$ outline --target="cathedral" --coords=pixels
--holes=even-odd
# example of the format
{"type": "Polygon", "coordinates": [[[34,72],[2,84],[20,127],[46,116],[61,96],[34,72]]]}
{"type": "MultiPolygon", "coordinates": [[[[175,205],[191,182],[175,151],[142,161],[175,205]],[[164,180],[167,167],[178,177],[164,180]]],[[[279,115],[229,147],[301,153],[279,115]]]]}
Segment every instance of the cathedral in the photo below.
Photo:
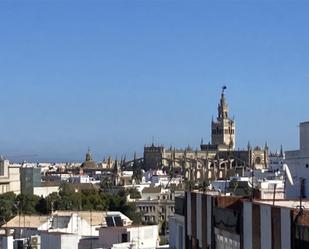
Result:
{"type": "Polygon", "coordinates": [[[266,143],[264,148],[256,147],[252,148],[249,143],[246,150],[236,150],[235,145],[236,131],[235,120],[230,118],[229,113],[229,108],[225,94],[226,87],[223,86],[218,107],[218,114],[216,120],[212,120],[211,125],[211,141],[207,144],[201,143],[199,151],[188,147],[184,149],[168,148],[153,145],[144,147],[144,170],[164,168],[172,168],[176,173],[180,173],[184,175],[192,180],[206,180],[223,179],[236,174],[243,175],[244,170],[249,169],[263,169],[268,167],[268,147],[266,143]]]}

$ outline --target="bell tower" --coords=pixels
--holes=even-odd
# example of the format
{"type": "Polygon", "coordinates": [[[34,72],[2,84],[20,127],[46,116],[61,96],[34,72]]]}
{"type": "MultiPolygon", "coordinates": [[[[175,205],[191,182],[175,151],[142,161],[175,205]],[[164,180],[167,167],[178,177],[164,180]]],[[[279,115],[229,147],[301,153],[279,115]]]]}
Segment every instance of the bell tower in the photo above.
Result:
{"type": "Polygon", "coordinates": [[[234,120],[230,119],[229,116],[229,110],[228,105],[225,98],[225,90],[228,88],[225,86],[223,86],[220,101],[218,107],[218,115],[216,121],[212,121],[211,127],[212,127],[211,135],[212,139],[212,145],[213,145],[217,146],[219,150],[234,150],[235,148],[235,124],[234,120]]]}

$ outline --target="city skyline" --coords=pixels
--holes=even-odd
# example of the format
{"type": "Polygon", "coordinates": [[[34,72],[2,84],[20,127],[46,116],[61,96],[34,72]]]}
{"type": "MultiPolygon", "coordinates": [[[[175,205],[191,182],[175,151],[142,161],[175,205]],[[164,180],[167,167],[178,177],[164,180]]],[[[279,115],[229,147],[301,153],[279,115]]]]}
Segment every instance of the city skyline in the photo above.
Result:
{"type": "Polygon", "coordinates": [[[246,147],[247,143],[262,146],[267,141],[271,149],[280,149],[281,144],[287,149],[298,149],[298,123],[308,120],[307,94],[309,89],[308,49],[309,36],[303,24],[309,22],[307,13],[308,3],[300,2],[296,5],[290,2],[230,3],[226,1],[215,3],[172,1],[138,1],[127,4],[123,1],[115,3],[108,1],[89,4],[79,2],[48,2],[30,1],[26,4],[18,1],[11,3],[0,2],[0,28],[2,38],[0,42],[0,83],[1,89],[0,108],[2,115],[0,126],[0,153],[14,160],[14,156],[37,154],[31,161],[82,161],[89,146],[93,152],[94,159],[100,160],[109,155],[122,155],[133,156],[134,150],[141,155],[144,144],[151,144],[153,137],[155,143],[178,147],[199,146],[201,138],[207,143],[210,139],[210,127],[212,116],[215,118],[222,85],[228,85],[226,94],[231,116],[235,116],[236,128],[236,148],[246,147]]]}

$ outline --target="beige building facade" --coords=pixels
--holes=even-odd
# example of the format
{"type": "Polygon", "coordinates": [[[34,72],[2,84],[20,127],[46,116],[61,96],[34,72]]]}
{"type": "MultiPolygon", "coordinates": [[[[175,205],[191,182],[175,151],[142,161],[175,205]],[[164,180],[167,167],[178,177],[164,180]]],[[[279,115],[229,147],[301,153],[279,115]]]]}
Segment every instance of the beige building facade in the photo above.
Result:
{"type": "Polygon", "coordinates": [[[21,186],[20,181],[20,167],[16,165],[10,165],[9,161],[1,157],[0,160],[0,194],[2,194],[8,192],[14,192],[15,194],[19,194],[21,186]]]}

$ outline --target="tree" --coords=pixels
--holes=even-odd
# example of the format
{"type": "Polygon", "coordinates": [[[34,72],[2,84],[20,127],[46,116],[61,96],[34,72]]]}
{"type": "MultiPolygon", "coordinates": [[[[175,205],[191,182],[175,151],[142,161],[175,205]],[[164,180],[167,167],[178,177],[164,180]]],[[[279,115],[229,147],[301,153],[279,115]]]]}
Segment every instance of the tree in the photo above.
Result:
{"type": "Polygon", "coordinates": [[[140,183],[142,179],[143,175],[143,172],[140,166],[134,166],[133,164],[133,173],[132,177],[135,181],[136,183],[140,183]]]}
{"type": "Polygon", "coordinates": [[[140,199],[141,197],[141,195],[139,191],[135,188],[132,188],[128,189],[128,194],[129,194],[131,199],[140,199]]]}
{"type": "Polygon", "coordinates": [[[68,195],[62,195],[57,204],[57,208],[60,210],[70,210],[77,211],[82,210],[82,194],[78,192],[74,192],[68,195]]]}
{"type": "Polygon", "coordinates": [[[48,210],[47,199],[46,199],[42,197],[41,197],[38,202],[36,206],[35,207],[36,211],[41,214],[48,214],[48,210]]]}
{"type": "Polygon", "coordinates": [[[103,191],[107,189],[111,189],[113,185],[110,177],[104,177],[101,181],[100,183],[100,187],[103,191]]]}
{"type": "Polygon", "coordinates": [[[71,210],[75,211],[82,210],[82,193],[78,192],[76,192],[74,187],[72,184],[64,183],[60,188],[59,195],[53,194],[49,196],[48,204],[49,208],[50,211],[52,207],[54,211],[54,209],[65,210],[71,210]]]}
{"type": "Polygon", "coordinates": [[[75,191],[75,190],[72,184],[65,183],[61,185],[59,189],[59,195],[62,196],[68,196],[76,192],[75,191]]]}
{"type": "Polygon", "coordinates": [[[18,209],[20,213],[25,214],[32,214],[37,213],[36,206],[38,205],[40,198],[40,197],[35,195],[29,194],[21,194],[17,196],[16,200],[18,204],[18,209]]]}
{"type": "Polygon", "coordinates": [[[45,198],[30,194],[21,194],[17,196],[13,193],[8,193],[0,195],[0,225],[6,222],[18,213],[23,214],[47,214],[55,210],[70,210],[74,211],[85,210],[93,210],[102,211],[104,210],[119,211],[128,216],[132,220],[134,224],[141,224],[141,214],[137,212],[135,203],[128,203],[127,200],[128,192],[139,197],[139,192],[135,188],[128,191],[124,190],[120,190],[117,194],[112,194],[100,191],[97,189],[83,189],[79,192],[76,192],[74,186],[67,184],[62,185],[59,193],[53,193],[45,198]]]}
{"type": "Polygon", "coordinates": [[[135,203],[129,203],[127,202],[127,198],[128,192],[123,190],[121,190],[115,195],[110,195],[109,193],[108,198],[110,199],[109,204],[109,210],[114,211],[119,211],[123,213],[123,214],[127,216],[132,220],[134,224],[141,224],[141,215],[138,211],[137,213],[137,208],[135,203]]]}
{"type": "Polygon", "coordinates": [[[107,210],[108,208],[108,204],[107,199],[104,193],[102,192],[101,194],[98,190],[94,189],[85,189],[87,190],[82,190],[82,209],[85,210],[107,210]]]}
{"type": "Polygon", "coordinates": [[[49,213],[55,210],[59,209],[58,206],[61,201],[61,198],[58,193],[54,192],[55,193],[51,193],[48,197],[47,195],[46,200],[47,209],[48,213],[49,213]]]}
{"type": "Polygon", "coordinates": [[[142,223],[142,215],[141,213],[136,211],[137,209],[137,207],[135,203],[128,203],[126,206],[126,208],[124,212],[124,214],[130,218],[133,222],[133,224],[137,225],[142,223]]]}
{"type": "Polygon", "coordinates": [[[0,226],[16,215],[17,211],[16,204],[16,195],[12,192],[8,192],[1,195],[0,196],[0,226]]]}

